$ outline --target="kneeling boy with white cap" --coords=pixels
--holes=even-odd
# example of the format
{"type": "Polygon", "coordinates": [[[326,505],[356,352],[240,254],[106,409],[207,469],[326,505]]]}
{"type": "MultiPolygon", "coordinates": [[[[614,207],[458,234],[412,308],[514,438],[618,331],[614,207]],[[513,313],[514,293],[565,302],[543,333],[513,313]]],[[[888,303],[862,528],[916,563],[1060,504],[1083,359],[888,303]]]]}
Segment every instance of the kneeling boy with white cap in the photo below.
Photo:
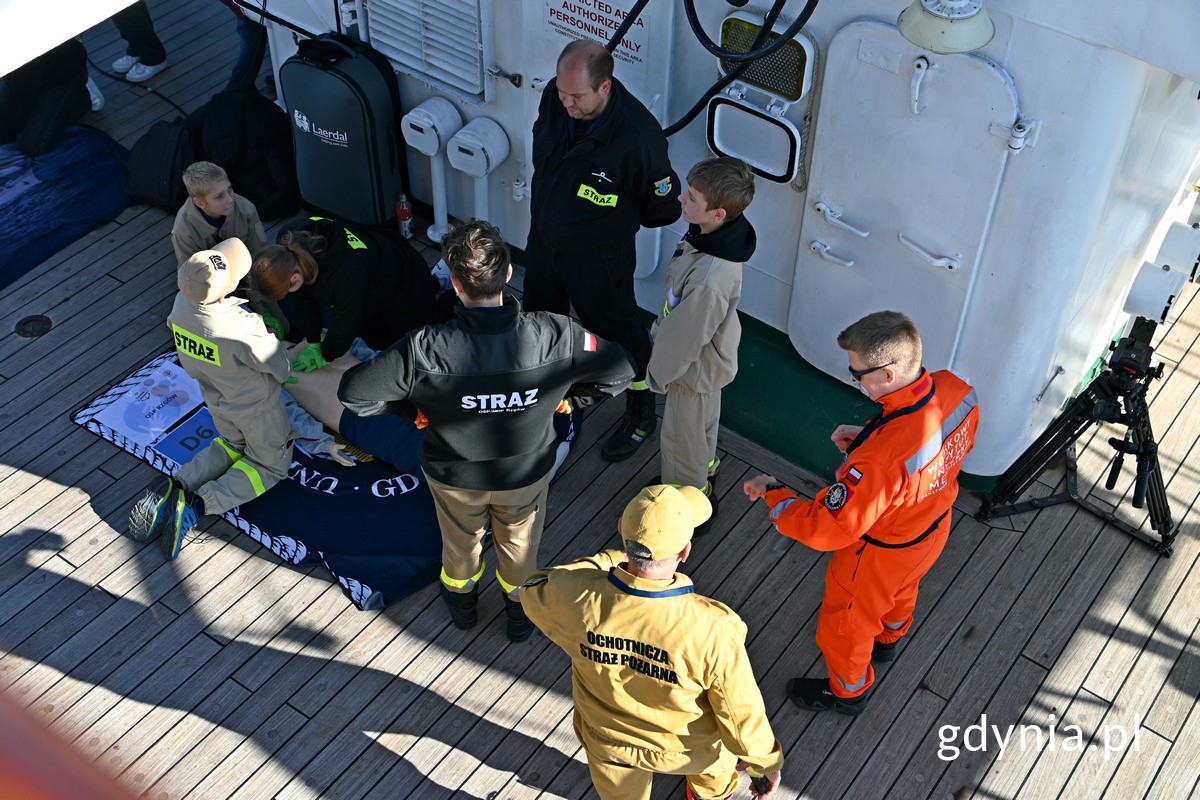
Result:
{"type": "Polygon", "coordinates": [[[218,515],[259,496],[286,477],[292,455],[292,433],[279,389],[291,372],[291,362],[282,343],[265,327],[262,317],[243,308],[243,300],[229,296],[250,269],[251,255],[242,241],[232,237],[187,259],[178,268],[179,289],[168,322],[181,365],[199,384],[218,433],[207,448],[180,469],[176,476],[151,488],[130,514],[130,535],[142,541],[162,534],[161,546],[169,559],[177,558],[184,539],[205,513],[218,515]]]}

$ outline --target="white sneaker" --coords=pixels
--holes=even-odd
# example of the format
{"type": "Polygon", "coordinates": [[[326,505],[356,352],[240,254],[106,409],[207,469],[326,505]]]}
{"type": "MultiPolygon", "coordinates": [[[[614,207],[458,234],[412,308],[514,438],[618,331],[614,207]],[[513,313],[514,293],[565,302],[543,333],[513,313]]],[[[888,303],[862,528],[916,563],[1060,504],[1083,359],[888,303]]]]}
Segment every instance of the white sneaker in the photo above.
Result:
{"type": "Polygon", "coordinates": [[[112,63],[112,67],[113,71],[120,74],[124,74],[130,71],[133,67],[139,63],[139,57],[126,54],[112,63]]]}
{"type": "Polygon", "coordinates": [[[167,62],[165,61],[157,65],[149,66],[139,62],[132,67],[126,74],[126,79],[135,83],[139,83],[149,79],[166,68],[167,62]]]}
{"type": "Polygon", "coordinates": [[[90,106],[92,111],[99,111],[103,109],[105,105],[105,98],[93,79],[89,77],[86,83],[87,88],[90,98],[90,106]]]}

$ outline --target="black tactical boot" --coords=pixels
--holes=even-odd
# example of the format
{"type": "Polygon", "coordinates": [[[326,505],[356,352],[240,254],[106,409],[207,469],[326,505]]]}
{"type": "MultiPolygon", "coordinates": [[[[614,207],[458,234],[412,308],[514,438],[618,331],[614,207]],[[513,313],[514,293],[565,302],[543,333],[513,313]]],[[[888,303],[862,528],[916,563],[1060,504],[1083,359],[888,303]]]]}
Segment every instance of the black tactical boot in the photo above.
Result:
{"type": "Polygon", "coordinates": [[[872,661],[878,663],[884,663],[894,661],[899,645],[899,641],[890,643],[883,643],[877,641],[873,642],[872,661]]]}
{"type": "Polygon", "coordinates": [[[828,679],[820,678],[796,678],[789,681],[786,688],[790,700],[800,708],[814,712],[831,711],[856,717],[866,708],[867,694],[852,698],[842,698],[834,694],[830,688],[828,679]]]}
{"type": "Polygon", "coordinates": [[[472,629],[478,622],[477,608],[478,584],[474,585],[470,592],[464,593],[451,592],[444,583],[440,583],[441,596],[450,611],[453,624],[459,629],[472,629]]]}
{"type": "Polygon", "coordinates": [[[520,602],[511,599],[506,595],[504,595],[506,619],[506,634],[510,641],[517,643],[527,640],[532,634],[535,626],[526,615],[520,602]]]}
{"type": "Polygon", "coordinates": [[[626,409],[621,426],[609,439],[602,448],[601,455],[606,461],[613,462],[623,461],[633,455],[645,439],[655,432],[657,426],[656,405],[654,395],[649,389],[635,390],[631,389],[626,391],[626,409]]]}

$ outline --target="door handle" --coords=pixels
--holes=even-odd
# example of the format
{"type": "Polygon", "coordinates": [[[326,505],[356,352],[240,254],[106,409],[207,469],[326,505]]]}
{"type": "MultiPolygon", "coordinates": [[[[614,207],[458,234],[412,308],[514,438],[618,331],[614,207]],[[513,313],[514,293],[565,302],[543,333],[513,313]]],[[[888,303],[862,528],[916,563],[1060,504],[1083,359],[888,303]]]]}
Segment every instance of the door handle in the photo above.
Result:
{"type": "Polygon", "coordinates": [[[851,259],[844,259],[837,256],[830,251],[828,246],[822,242],[814,240],[810,243],[810,247],[821,259],[846,267],[852,267],[855,262],[851,259]]]}
{"type": "Polygon", "coordinates": [[[960,262],[956,256],[936,256],[930,253],[908,238],[902,233],[898,233],[898,238],[900,242],[913,252],[932,265],[936,267],[943,267],[954,271],[960,267],[960,262]]]}
{"type": "Polygon", "coordinates": [[[919,115],[922,110],[924,110],[924,106],[919,105],[919,97],[922,82],[930,67],[930,61],[924,56],[920,56],[914,61],[913,70],[913,74],[910,87],[911,99],[911,110],[913,115],[919,115]]]}
{"type": "Polygon", "coordinates": [[[868,237],[871,233],[866,230],[862,230],[854,227],[842,220],[840,211],[830,206],[823,201],[818,201],[815,205],[815,209],[821,214],[828,223],[840,229],[862,238],[868,237]]]}

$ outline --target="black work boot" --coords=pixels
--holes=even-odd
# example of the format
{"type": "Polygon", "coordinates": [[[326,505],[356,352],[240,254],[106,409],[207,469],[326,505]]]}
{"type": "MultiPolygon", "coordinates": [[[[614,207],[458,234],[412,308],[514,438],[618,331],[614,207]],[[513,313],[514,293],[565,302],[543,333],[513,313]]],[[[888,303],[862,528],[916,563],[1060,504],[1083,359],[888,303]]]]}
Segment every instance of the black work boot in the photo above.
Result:
{"type": "Polygon", "coordinates": [[[472,629],[478,622],[477,608],[478,584],[474,584],[470,592],[462,593],[451,592],[444,583],[440,583],[440,594],[450,612],[453,624],[460,629],[472,629]]]}
{"type": "Polygon", "coordinates": [[[878,663],[884,663],[893,661],[895,659],[897,650],[899,645],[899,641],[888,643],[883,643],[877,641],[873,642],[872,661],[878,663]]]}
{"type": "Polygon", "coordinates": [[[649,389],[637,390],[626,390],[626,409],[621,426],[608,440],[602,448],[601,455],[606,461],[613,462],[623,461],[633,455],[645,439],[655,432],[657,426],[656,405],[654,395],[649,389]]]}
{"type": "Polygon", "coordinates": [[[512,600],[506,593],[504,597],[506,620],[506,634],[509,640],[515,643],[523,642],[531,636],[535,627],[531,620],[527,617],[520,602],[512,600]]]}
{"type": "Polygon", "coordinates": [[[833,711],[855,717],[865,709],[867,698],[866,694],[853,698],[842,698],[834,694],[830,688],[828,679],[820,678],[793,678],[787,684],[787,691],[790,700],[800,708],[814,712],[833,711]]]}

